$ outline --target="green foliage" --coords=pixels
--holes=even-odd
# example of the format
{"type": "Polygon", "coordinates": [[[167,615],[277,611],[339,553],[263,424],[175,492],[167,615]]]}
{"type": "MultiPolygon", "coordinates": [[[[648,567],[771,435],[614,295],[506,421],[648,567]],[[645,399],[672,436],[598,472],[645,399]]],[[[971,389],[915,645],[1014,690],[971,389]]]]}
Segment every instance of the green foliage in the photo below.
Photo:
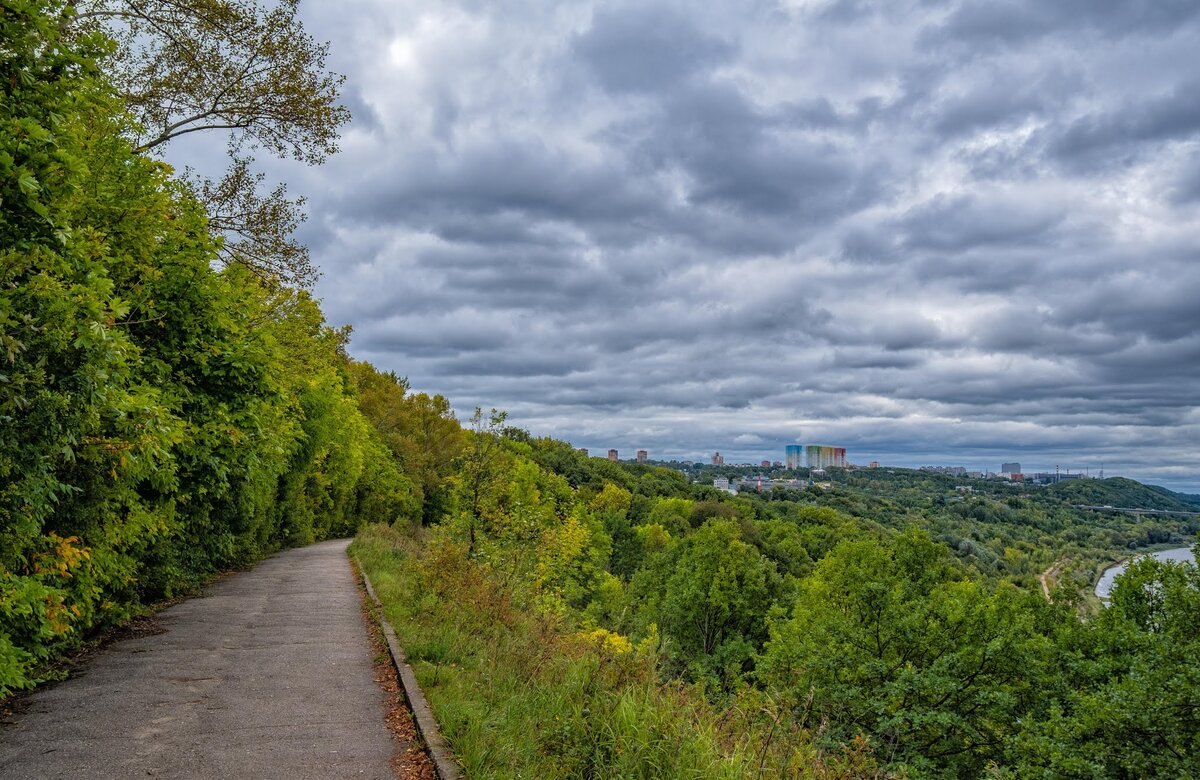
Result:
{"type": "Polygon", "coordinates": [[[859,732],[871,736],[917,776],[979,777],[987,763],[1000,758],[1002,746],[1031,699],[1046,647],[1036,631],[1039,611],[1047,608],[1043,600],[1008,587],[989,593],[977,583],[963,578],[944,549],[919,532],[909,532],[884,545],[873,540],[840,543],[800,584],[790,619],[775,626],[760,669],[764,679],[798,704],[797,718],[832,724],[822,738],[843,743],[859,732]]]}
{"type": "Polygon", "coordinates": [[[379,372],[367,362],[350,361],[349,369],[357,388],[358,406],[398,461],[404,473],[414,485],[421,503],[421,518],[426,525],[438,522],[452,513],[458,460],[466,451],[467,439],[446,398],[440,395],[409,394],[407,380],[389,372],[379,372]]]}
{"type": "Polygon", "coordinates": [[[660,627],[673,642],[667,647],[672,660],[696,679],[715,678],[728,686],[751,668],[751,660],[765,636],[765,608],[772,604],[778,589],[778,577],[774,568],[756,549],[741,540],[739,527],[730,521],[710,520],[675,548],[675,556],[658,611],[660,627]]]}
{"type": "Polygon", "coordinates": [[[1181,496],[1161,487],[1146,485],[1124,478],[1116,477],[1102,480],[1071,480],[1051,485],[1046,488],[1047,493],[1075,504],[1182,511],[1196,511],[1196,507],[1181,496]]]}
{"type": "Polygon", "coordinates": [[[417,509],[415,491],[357,408],[342,352],[345,335],[326,327],[316,302],[291,290],[269,290],[244,270],[212,271],[218,243],[210,235],[203,209],[165,166],[137,154],[125,139],[127,124],[94,60],[107,46],[101,38],[59,38],[72,7],[43,0],[16,1],[0,11],[0,125],[0,470],[0,694],[36,683],[50,657],[159,598],[190,588],[221,569],[243,565],[283,545],[353,533],[365,519],[409,519],[417,509]]]}
{"type": "Polygon", "coordinates": [[[1195,563],[1175,564],[1144,558],[1132,563],[1113,588],[1112,607],[1085,625],[1070,625],[1059,641],[1063,657],[1061,687],[1050,710],[1044,717],[1030,721],[1014,743],[1015,776],[1041,775],[1068,778],[1175,778],[1200,776],[1200,671],[1195,662],[1200,652],[1200,570],[1195,563]]]}
{"type": "Polygon", "coordinates": [[[718,712],[686,689],[653,685],[653,642],[634,647],[603,632],[575,634],[563,632],[554,619],[518,608],[500,577],[472,564],[464,548],[435,537],[424,546],[385,528],[371,527],[361,533],[350,549],[370,576],[447,739],[468,776],[475,778],[659,778],[663,780],[754,777],[752,758],[738,749],[727,755],[717,742],[718,712]]]}
{"type": "Polygon", "coordinates": [[[426,609],[409,635],[448,697],[444,706],[468,765],[491,776],[556,775],[544,765],[506,759],[486,771],[495,755],[553,756],[552,765],[593,776],[653,776],[666,742],[689,733],[631,725],[638,748],[596,742],[595,733],[625,729],[591,713],[623,712],[623,681],[602,678],[584,686],[563,645],[511,677],[475,657],[523,653],[511,635],[488,634],[481,640],[452,639],[438,628],[449,613],[484,601],[489,616],[510,609],[534,622],[513,631],[540,648],[574,635],[591,637],[611,654],[656,647],[639,672],[644,690],[690,691],[720,720],[696,720],[727,758],[748,757],[760,776],[804,778],[1163,777],[1195,775],[1195,677],[1197,584],[1193,576],[1147,562],[1133,567],[1115,594],[1113,608],[1097,616],[1073,590],[1091,583],[1071,578],[1142,539],[1176,538],[1188,523],[1081,512],[1053,493],[1015,494],[1006,485],[982,486],[977,495],[947,494],[954,486],[936,475],[836,474],[833,487],[778,495],[728,496],[655,474],[664,470],[585,457],[562,443],[508,432],[501,417],[476,412],[467,454],[459,461],[457,515],[435,532],[440,552],[420,552],[409,540],[388,542],[438,562],[419,574],[402,599],[420,598],[426,609]],[[553,733],[553,746],[521,741],[534,728],[553,733]],[[488,596],[450,584],[475,579],[489,583],[488,596]],[[435,609],[425,582],[440,582],[435,609]],[[1044,596],[1038,573],[1053,577],[1044,596]],[[587,702],[583,712],[568,708],[567,701],[587,702]]]}

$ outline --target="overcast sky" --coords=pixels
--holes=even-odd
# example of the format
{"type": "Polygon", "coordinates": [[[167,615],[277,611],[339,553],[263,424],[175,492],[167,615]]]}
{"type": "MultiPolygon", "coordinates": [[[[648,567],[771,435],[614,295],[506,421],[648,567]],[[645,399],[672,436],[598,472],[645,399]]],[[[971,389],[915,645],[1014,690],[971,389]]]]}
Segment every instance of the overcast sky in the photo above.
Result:
{"type": "Polygon", "coordinates": [[[317,291],[332,322],[354,324],[353,354],[409,377],[414,389],[446,394],[464,417],[476,405],[506,409],[519,426],[592,448],[698,459],[718,449],[730,460],[782,459],[786,443],[845,445],[850,461],[986,467],[1017,459],[1026,470],[1089,467],[1200,493],[1200,1],[970,1],[617,3],[304,0],[307,29],[332,43],[331,66],[347,76],[343,99],[356,115],[337,156],[321,169],[273,168],[311,207],[303,234],[324,274],[317,291]]]}

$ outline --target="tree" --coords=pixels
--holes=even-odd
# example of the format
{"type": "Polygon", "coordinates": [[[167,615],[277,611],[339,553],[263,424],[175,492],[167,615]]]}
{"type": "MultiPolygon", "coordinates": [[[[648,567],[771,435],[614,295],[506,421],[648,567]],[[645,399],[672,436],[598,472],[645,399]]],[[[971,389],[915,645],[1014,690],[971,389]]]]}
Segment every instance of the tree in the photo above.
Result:
{"type": "Polygon", "coordinates": [[[693,507],[692,502],[686,499],[676,498],[658,498],[652,507],[647,520],[647,524],[656,524],[662,527],[675,536],[682,536],[691,530],[690,519],[693,507]]]}
{"type": "Polygon", "coordinates": [[[408,421],[407,445],[400,456],[405,467],[421,487],[423,496],[423,522],[427,525],[440,521],[452,508],[452,495],[454,478],[459,458],[467,448],[467,435],[451,409],[449,400],[440,394],[417,393],[406,398],[408,421]]]}
{"type": "Polygon", "coordinates": [[[423,522],[427,525],[440,521],[450,510],[454,474],[466,446],[466,435],[444,395],[409,394],[408,380],[391,372],[379,372],[367,362],[348,361],[348,369],[357,386],[359,407],[374,426],[401,464],[405,472],[421,491],[423,522]]]}
{"type": "Polygon", "coordinates": [[[132,149],[127,114],[95,62],[108,44],[98,35],[62,34],[72,16],[58,0],[6,0],[0,8],[0,696],[45,676],[44,662],[91,631],[128,617],[146,603],[194,586],[216,571],[249,562],[283,544],[351,532],[366,518],[412,517],[417,512],[412,489],[356,407],[344,366],[344,332],[326,326],[317,304],[303,290],[265,287],[239,266],[214,271],[217,243],[209,233],[204,208],[162,163],[132,149]]]}
{"type": "Polygon", "coordinates": [[[1195,662],[1200,655],[1200,568],[1195,563],[1175,564],[1146,557],[1134,562],[1116,581],[1111,607],[1085,624],[1077,624],[1057,639],[1061,661],[1057,665],[1062,687],[1051,710],[1038,720],[1028,719],[1013,749],[1013,765],[1019,777],[1106,778],[1176,778],[1200,776],[1200,669],[1195,662]]]}
{"type": "Polygon", "coordinates": [[[325,71],[328,45],[315,42],[297,17],[298,0],[286,0],[264,7],[255,0],[84,0],[67,4],[76,8],[74,29],[81,34],[102,30],[117,42],[104,66],[137,123],[132,139],[138,152],[160,152],[172,141],[197,132],[227,133],[231,159],[230,167],[220,180],[194,179],[193,184],[208,213],[211,230],[227,238],[219,251],[224,262],[242,264],[267,281],[310,285],[317,276],[306,249],[291,237],[303,217],[303,199],[288,200],[284,186],[263,193],[263,175],[252,172],[250,151],[261,148],[274,155],[317,165],[337,150],[338,130],[350,117],[348,110],[336,103],[343,77],[325,71]]]}
{"type": "Polygon", "coordinates": [[[933,542],[921,531],[908,531],[886,544],[871,539],[843,542],[817,564],[815,571],[800,583],[791,619],[775,624],[758,670],[763,680],[796,705],[800,726],[812,729],[824,723],[822,738],[832,747],[863,734],[907,765],[913,777],[980,777],[988,761],[996,761],[1036,691],[1046,643],[1035,624],[1041,611],[1050,609],[1040,597],[1003,584],[993,592],[956,572],[946,548],[933,542]]]}
{"type": "Polygon", "coordinates": [[[611,541],[611,553],[609,563],[609,569],[612,574],[627,579],[633,574],[641,563],[642,545],[630,521],[629,515],[633,497],[628,491],[612,483],[605,483],[604,487],[589,503],[589,507],[602,524],[605,532],[611,541]]]}
{"type": "Polygon", "coordinates": [[[476,548],[478,527],[482,517],[484,502],[501,477],[500,460],[504,448],[500,435],[508,414],[493,408],[485,417],[481,407],[476,407],[469,423],[470,445],[461,465],[462,487],[468,506],[463,509],[463,518],[467,524],[468,544],[468,553],[473,554],[476,548]]]}
{"type": "Polygon", "coordinates": [[[773,566],[752,547],[741,540],[741,532],[737,524],[728,520],[713,518],[685,539],[666,585],[660,608],[660,626],[673,644],[671,651],[675,661],[696,679],[719,678],[731,682],[748,669],[749,661],[765,636],[765,616],[777,592],[778,578],[773,566]]]}

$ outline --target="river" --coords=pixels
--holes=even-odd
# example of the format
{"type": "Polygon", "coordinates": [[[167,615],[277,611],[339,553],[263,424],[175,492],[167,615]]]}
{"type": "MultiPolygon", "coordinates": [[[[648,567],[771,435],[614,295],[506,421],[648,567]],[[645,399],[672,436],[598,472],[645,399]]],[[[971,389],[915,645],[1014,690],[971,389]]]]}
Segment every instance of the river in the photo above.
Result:
{"type": "MultiPolygon", "coordinates": [[[[1125,570],[1127,562],[1112,566],[1104,571],[1095,588],[1096,595],[1107,602],[1117,576],[1125,570]]],[[[1191,547],[1179,547],[1150,553],[1154,558],[1165,561],[1182,562],[1195,562],[1191,547]]]]}

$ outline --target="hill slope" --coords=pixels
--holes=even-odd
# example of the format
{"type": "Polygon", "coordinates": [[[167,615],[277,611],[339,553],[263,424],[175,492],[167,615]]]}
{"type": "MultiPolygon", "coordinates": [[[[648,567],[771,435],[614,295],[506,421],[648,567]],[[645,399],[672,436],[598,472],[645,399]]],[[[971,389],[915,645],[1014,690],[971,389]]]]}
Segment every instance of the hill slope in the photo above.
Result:
{"type": "Polygon", "coordinates": [[[1197,511],[1197,505],[1189,501],[1188,497],[1158,486],[1146,485],[1126,478],[1116,477],[1103,480],[1074,480],[1045,487],[1047,493],[1078,504],[1107,505],[1119,507],[1182,511],[1197,511]]]}

